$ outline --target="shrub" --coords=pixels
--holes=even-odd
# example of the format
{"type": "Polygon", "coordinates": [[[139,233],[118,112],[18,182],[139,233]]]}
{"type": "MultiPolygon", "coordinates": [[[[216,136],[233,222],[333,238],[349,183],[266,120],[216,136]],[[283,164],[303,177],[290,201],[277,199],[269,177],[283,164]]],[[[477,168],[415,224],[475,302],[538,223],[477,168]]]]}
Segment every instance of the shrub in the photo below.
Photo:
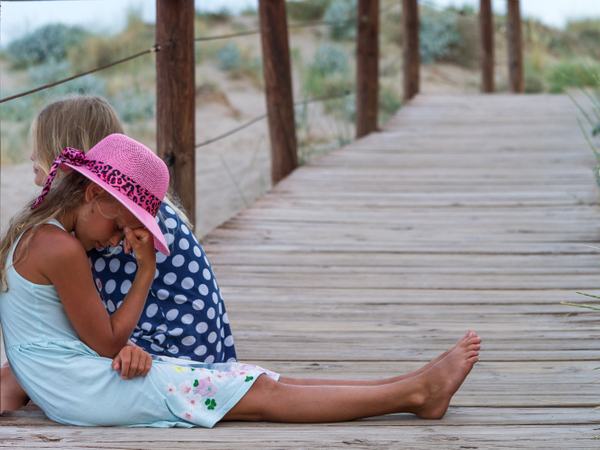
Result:
{"type": "Polygon", "coordinates": [[[242,63],[242,58],[241,53],[238,47],[234,42],[228,43],[218,51],[217,56],[218,65],[221,70],[228,71],[233,71],[237,70],[241,67],[242,63]]]}
{"type": "Polygon", "coordinates": [[[302,1],[293,0],[286,2],[286,10],[289,17],[294,20],[299,21],[304,21],[317,20],[322,18],[332,0],[313,0],[309,1],[301,0],[302,1]]]}
{"type": "Polygon", "coordinates": [[[155,116],[155,110],[156,100],[153,89],[151,92],[143,92],[138,86],[127,88],[115,95],[110,97],[110,103],[117,111],[120,118],[125,122],[131,123],[136,121],[150,119],[155,116]]]}
{"type": "Polygon", "coordinates": [[[420,29],[419,33],[420,45],[420,55],[423,63],[427,64],[447,58],[451,53],[453,48],[459,47],[461,43],[461,37],[458,31],[455,17],[453,13],[440,12],[432,10],[428,8],[424,8],[420,18],[420,29]]]}
{"type": "Polygon", "coordinates": [[[39,28],[19,39],[13,41],[7,48],[6,53],[11,61],[14,68],[24,68],[31,65],[49,62],[54,62],[59,61],[65,58],[70,48],[82,42],[89,34],[82,28],[77,26],[69,26],[61,24],[50,24],[39,28]]]}
{"type": "Polygon", "coordinates": [[[323,19],[328,22],[335,22],[329,26],[330,38],[337,40],[354,39],[356,35],[356,16],[357,4],[356,0],[332,0],[324,14],[323,19]]]}
{"type": "Polygon", "coordinates": [[[562,61],[556,64],[549,69],[547,77],[550,92],[555,93],[562,93],[566,88],[573,87],[577,87],[581,88],[586,87],[600,87],[600,63],[590,61],[576,60],[562,61]]]}
{"type": "Polygon", "coordinates": [[[308,65],[303,74],[303,91],[306,96],[311,97],[319,97],[339,94],[345,91],[353,89],[354,79],[350,72],[348,57],[344,51],[340,48],[330,44],[323,44],[318,48],[312,63],[308,65]]]}
{"type": "Polygon", "coordinates": [[[600,59],[600,48],[598,44],[600,41],[600,19],[584,19],[586,20],[569,21],[566,27],[566,32],[571,35],[577,43],[581,50],[589,56],[596,59],[600,59]]]}
{"type": "MultiPolygon", "coordinates": [[[[106,94],[106,85],[103,79],[93,74],[90,74],[56,86],[47,91],[44,95],[57,96],[62,96],[73,93],[80,94],[91,94],[103,96],[106,94]]],[[[72,74],[72,68],[67,60],[57,63],[48,63],[30,68],[28,71],[28,76],[34,86],[41,85],[64,78],[72,74]]]]}

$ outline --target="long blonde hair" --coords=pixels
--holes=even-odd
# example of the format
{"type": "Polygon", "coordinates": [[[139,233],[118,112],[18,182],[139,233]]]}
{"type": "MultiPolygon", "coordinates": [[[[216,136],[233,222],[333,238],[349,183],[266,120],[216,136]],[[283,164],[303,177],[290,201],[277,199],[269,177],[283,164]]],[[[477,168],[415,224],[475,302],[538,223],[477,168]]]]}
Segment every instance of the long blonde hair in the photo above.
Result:
{"type": "Polygon", "coordinates": [[[31,210],[31,202],[22,208],[18,214],[11,218],[7,229],[0,243],[0,291],[4,292],[8,290],[6,275],[7,268],[14,264],[13,261],[7,261],[10,250],[21,234],[25,233],[31,229],[35,230],[28,234],[22,244],[23,251],[20,260],[25,259],[28,251],[28,245],[34,235],[37,226],[45,223],[49,220],[71,212],[82,204],[87,186],[91,181],[76,172],[72,172],[55,181],[56,185],[50,190],[42,203],[35,209],[31,210]]]}
{"type": "MultiPolygon", "coordinates": [[[[31,128],[33,145],[38,167],[47,174],[53,161],[60,153],[64,147],[72,147],[86,152],[104,137],[114,133],[123,133],[123,127],[116,112],[104,98],[96,96],[72,96],[51,103],[42,109],[34,121],[31,128]]],[[[59,171],[55,184],[41,206],[35,210],[30,210],[28,205],[16,216],[11,220],[9,226],[0,243],[0,290],[6,290],[6,259],[10,249],[20,234],[80,205],[82,198],[77,191],[86,180],[81,180],[72,186],[56,183],[63,178],[68,178],[75,182],[70,175],[66,177],[61,176],[59,171]],[[59,186],[64,197],[56,196],[59,186]]],[[[163,201],[174,209],[191,230],[192,226],[184,210],[174,195],[168,192],[163,201]]],[[[30,233],[23,245],[25,255],[26,247],[34,233],[30,233]]],[[[163,220],[159,212],[159,220],[163,220]]]]}

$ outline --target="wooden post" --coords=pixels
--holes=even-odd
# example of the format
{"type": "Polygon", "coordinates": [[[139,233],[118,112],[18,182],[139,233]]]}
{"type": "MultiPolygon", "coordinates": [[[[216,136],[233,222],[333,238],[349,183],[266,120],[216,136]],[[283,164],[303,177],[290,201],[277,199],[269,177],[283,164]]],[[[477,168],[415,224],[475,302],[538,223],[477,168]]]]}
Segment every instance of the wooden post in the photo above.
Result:
{"type": "Polygon", "coordinates": [[[490,93],[495,91],[494,78],[494,33],[493,16],[491,0],[480,0],[480,9],[479,13],[480,25],[480,30],[481,48],[480,57],[482,76],[481,91],[485,93],[490,93]]]}
{"type": "Polygon", "coordinates": [[[379,77],[378,70],[379,48],[378,44],[379,26],[379,0],[358,0],[357,35],[357,77],[356,100],[356,138],[377,130],[379,77]]]}
{"type": "Polygon", "coordinates": [[[404,39],[403,45],[404,101],[409,100],[415,96],[419,91],[419,75],[420,65],[419,42],[419,29],[418,6],[417,0],[402,0],[403,35],[404,39]]]}
{"type": "Polygon", "coordinates": [[[507,0],[507,29],[508,49],[509,71],[509,80],[511,91],[517,93],[524,93],[523,58],[520,7],[519,0],[507,0]]]}
{"type": "Polygon", "coordinates": [[[284,178],[297,167],[298,161],[290,62],[286,12],[284,0],[259,0],[259,11],[266,98],[271,147],[271,176],[273,185],[284,178]]]}
{"type": "Polygon", "coordinates": [[[191,221],[195,224],[195,84],[194,39],[194,0],[156,0],[156,42],[163,46],[156,56],[157,100],[157,143],[158,155],[163,158],[169,167],[171,178],[171,185],[179,197],[191,221]]]}

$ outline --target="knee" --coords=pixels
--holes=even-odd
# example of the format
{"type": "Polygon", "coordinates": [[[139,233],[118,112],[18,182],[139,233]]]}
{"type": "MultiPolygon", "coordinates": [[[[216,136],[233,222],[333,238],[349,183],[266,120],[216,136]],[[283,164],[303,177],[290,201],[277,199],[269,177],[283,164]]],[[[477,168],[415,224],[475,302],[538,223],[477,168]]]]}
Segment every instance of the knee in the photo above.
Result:
{"type": "Polygon", "coordinates": [[[258,377],[251,388],[243,399],[245,416],[245,420],[260,421],[268,421],[271,414],[271,407],[273,404],[280,386],[278,382],[264,374],[258,377]]]}

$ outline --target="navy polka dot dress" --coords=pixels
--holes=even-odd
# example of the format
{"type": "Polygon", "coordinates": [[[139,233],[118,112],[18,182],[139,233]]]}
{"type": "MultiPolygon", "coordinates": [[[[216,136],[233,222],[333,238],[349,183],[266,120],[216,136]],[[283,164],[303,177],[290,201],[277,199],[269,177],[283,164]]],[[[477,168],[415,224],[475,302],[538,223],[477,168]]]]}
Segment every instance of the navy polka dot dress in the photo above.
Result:
{"type": "MultiPolygon", "coordinates": [[[[205,253],[196,238],[172,208],[163,203],[158,214],[163,219],[158,221],[171,251],[170,258],[157,251],[157,267],[154,280],[142,314],[131,339],[135,343],[150,353],[211,363],[218,362],[231,362],[237,359],[228,318],[218,284],[205,253]]],[[[92,250],[88,254],[97,288],[109,313],[115,312],[120,306],[134,279],[137,267],[134,256],[124,253],[121,246],[100,251],[92,250]]]]}

